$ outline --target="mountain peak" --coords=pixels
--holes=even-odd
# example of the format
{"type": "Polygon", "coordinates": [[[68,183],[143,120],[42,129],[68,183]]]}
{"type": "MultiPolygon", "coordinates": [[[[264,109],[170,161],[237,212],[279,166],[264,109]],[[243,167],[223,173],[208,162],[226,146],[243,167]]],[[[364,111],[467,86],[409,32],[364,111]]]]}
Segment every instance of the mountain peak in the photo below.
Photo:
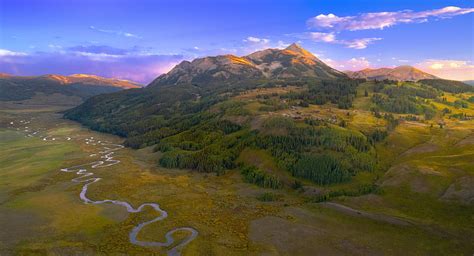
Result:
{"type": "Polygon", "coordinates": [[[302,55],[308,57],[313,57],[314,59],[314,55],[302,47],[298,44],[296,43],[292,43],[292,44],[288,46],[285,50],[294,52],[302,55]]]}
{"type": "Polygon", "coordinates": [[[408,65],[400,65],[402,66],[398,66],[393,69],[408,70],[416,70],[416,68],[412,66],[408,65]]]}
{"type": "Polygon", "coordinates": [[[304,50],[300,45],[296,43],[293,43],[287,47],[286,46],[286,50],[298,51],[303,50],[304,50]]]}
{"type": "Polygon", "coordinates": [[[150,87],[157,86],[184,84],[188,84],[210,86],[226,82],[229,84],[236,83],[250,79],[281,79],[299,77],[313,77],[327,79],[348,78],[345,74],[328,66],[308,51],[294,43],[284,49],[267,49],[255,52],[246,56],[224,55],[209,57],[198,58],[190,62],[185,61],[176,66],[168,73],[161,75],[150,84],[150,87]]]}

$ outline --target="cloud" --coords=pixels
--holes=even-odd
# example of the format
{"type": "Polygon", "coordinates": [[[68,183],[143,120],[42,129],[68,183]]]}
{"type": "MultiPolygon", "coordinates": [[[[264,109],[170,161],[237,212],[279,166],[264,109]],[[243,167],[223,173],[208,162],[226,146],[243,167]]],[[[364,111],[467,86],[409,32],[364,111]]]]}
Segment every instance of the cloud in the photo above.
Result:
{"type": "Polygon", "coordinates": [[[182,47],[182,51],[186,52],[191,53],[197,56],[200,54],[203,54],[207,52],[208,51],[197,46],[193,46],[195,47],[183,48],[182,47]]]}
{"type": "Polygon", "coordinates": [[[382,38],[361,38],[359,39],[348,40],[340,41],[348,48],[359,49],[363,49],[367,48],[367,46],[378,40],[382,40],[382,38]]]}
{"type": "Polygon", "coordinates": [[[348,60],[341,60],[323,59],[325,58],[321,59],[330,66],[336,69],[342,70],[346,70],[357,71],[363,69],[370,68],[371,64],[369,60],[368,60],[364,57],[360,57],[356,58],[352,58],[348,60]]]}
{"type": "Polygon", "coordinates": [[[281,40],[279,40],[276,45],[275,48],[282,49],[286,48],[291,45],[289,44],[291,43],[286,43],[281,40]]]}
{"type": "Polygon", "coordinates": [[[0,57],[4,57],[19,56],[26,56],[27,54],[22,52],[18,52],[12,51],[5,49],[0,49],[0,57]]]}
{"type": "Polygon", "coordinates": [[[130,38],[141,38],[140,36],[131,33],[118,30],[109,30],[98,28],[94,26],[89,26],[89,29],[99,32],[103,33],[116,35],[118,36],[122,36],[130,38]]]}
{"type": "Polygon", "coordinates": [[[255,43],[267,44],[271,41],[269,39],[261,38],[250,36],[243,40],[244,42],[255,43]]]}
{"type": "Polygon", "coordinates": [[[335,33],[333,32],[327,32],[329,33],[321,32],[310,32],[303,36],[304,37],[308,38],[316,42],[321,42],[335,44],[339,44],[344,45],[348,48],[357,49],[364,49],[375,41],[381,40],[381,38],[363,38],[348,40],[337,39],[335,33]]]}
{"type": "Polygon", "coordinates": [[[474,64],[472,61],[456,60],[445,60],[429,59],[416,64],[415,63],[415,67],[432,74],[442,78],[456,80],[474,80],[474,64]]]}
{"type": "Polygon", "coordinates": [[[124,55],[130,52],[130,50],[118,48],[113,47],[105,45],[86,45],[88,46],[82,45],[77,46],[69,47],[68,50],[76,52],[90,53],[97,54],[101,54],[120,55],[124,55]]]}
{"type": "Polygon", "coordinates": [[[237,47],[234,52],[237,53],[244,55],[257,51],[269,48],[275,48],[282,49],[287,47],[291,44],[285,42],[281,40],[274,42],[269,39],[265,38],[262,38],[250,36],[242,40],[245,44],[242,46],[237,47]]]}
{"type": "Polygon", "coordinates": [[[312,40],[319,42],[324,42],[331,43],[336,42],[336,38],[334,33],[315,32],[310,32],[310,36],[312,40]]]}
{"type": "Polygon", "coordinates": [[[61,45],[49,44],[48,43],[48,47],[52,49],[59,50],[63,48],[61,45]]]}
{"type": "Polygon", "coordinates": [[[400,24],[419,23],[426,22],[433,18],[445,19],[474,12],[474,8],[462,8],[453,6],[443,7],[445,8],[417,12],[410,10],[406,10],[394,12],[385,12],[363,13],[356,16],[349,16],[339,17],[331,13],[326,15],[325,14],[321,14],[309,19],[307,22],[308,26],[312,28],[323,28],[335,31],[340,31],[347,30],[351,31],[377,29],[381,29],[400,24]]]}
{"type": "Polygon", "coordinates": [[[10,53],[10,58],[0,57],[0,72],[16,75],[30,75],[59,74],[68,75],[78,73],[93,74],[106,77],[110,77],[131,80],[146,84],[153,80],[159,75],[168,71],[175,65],[185,58],[181,55],[165,55],[131,49],[122,49],[100,46],[78,46],[68,48],[62,51],[46,52],[38,52],[27,54],[23,54],[11,55],[12,51],[4,50],[0,50],[0,54],[10,53]]]}

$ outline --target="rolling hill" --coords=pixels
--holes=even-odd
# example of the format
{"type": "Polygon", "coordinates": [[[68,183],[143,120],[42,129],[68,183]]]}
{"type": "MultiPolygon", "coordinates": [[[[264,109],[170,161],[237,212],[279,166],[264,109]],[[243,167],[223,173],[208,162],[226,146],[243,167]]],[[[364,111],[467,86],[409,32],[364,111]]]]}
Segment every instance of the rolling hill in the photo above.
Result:
{"type": "Polygon", "coordinates": [[[346,71],[345,73],[352,78],[359,78],[371,80],[382,80],[389,79],[387,80],[406,81],[417,81],[423,79],[437,79],[437,77],[422,71],[411,66],[401,66],[393,68],[387,68],[371,69],[369,68],[358,71],[346,71]]]}
{"type": "Polygon", "coordinates": [[[137,88],[141,87],[139,84],[124,80],[105,78],[92,75],[77,74],[68,76],[56,75],[30,76],[13,76],[6,74],[0,74],[0,100],[6,101],[31,99],[33,97],[38,94],[43,94],[47,95],[54,94],[59,94],[67,96],[75,96],[84,100],[95,95],[119,91],[124,89],[137,88]]]}

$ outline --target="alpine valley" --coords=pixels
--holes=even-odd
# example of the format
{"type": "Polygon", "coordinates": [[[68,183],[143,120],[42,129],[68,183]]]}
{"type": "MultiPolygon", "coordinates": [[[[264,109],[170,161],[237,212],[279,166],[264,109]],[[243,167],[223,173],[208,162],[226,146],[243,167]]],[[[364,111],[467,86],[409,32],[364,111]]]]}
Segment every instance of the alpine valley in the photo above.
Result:
{"type": "Polygon", "coordinates": [[[0,255],[74,255],[78,254],[187,255],[471,255],[474,249],[474,87],[459,81],[445,80],[409,66],[342,72],[330,67],[297,43],[282,49],[265,49],[245,56],[223,55],[183,61],[145,87],[126,81],[105,79],[87,75],[24,77],[1,76],[0,84],[0,255]],[[74,97],[79,100],[73,102],[63,97],[74,97]]]}

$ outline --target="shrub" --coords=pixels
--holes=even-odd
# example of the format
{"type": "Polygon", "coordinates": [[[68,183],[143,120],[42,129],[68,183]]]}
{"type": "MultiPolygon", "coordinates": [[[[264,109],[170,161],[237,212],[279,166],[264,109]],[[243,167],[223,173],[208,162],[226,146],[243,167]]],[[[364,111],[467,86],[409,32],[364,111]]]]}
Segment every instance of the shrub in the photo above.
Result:
{"type": "Polygon", "coordinates": [[[263,202],[267,202],[278,201],[281,199],[281,196],[273,193],[265,192],[258,196],[257,197],[258,200],[263,202]]]}

